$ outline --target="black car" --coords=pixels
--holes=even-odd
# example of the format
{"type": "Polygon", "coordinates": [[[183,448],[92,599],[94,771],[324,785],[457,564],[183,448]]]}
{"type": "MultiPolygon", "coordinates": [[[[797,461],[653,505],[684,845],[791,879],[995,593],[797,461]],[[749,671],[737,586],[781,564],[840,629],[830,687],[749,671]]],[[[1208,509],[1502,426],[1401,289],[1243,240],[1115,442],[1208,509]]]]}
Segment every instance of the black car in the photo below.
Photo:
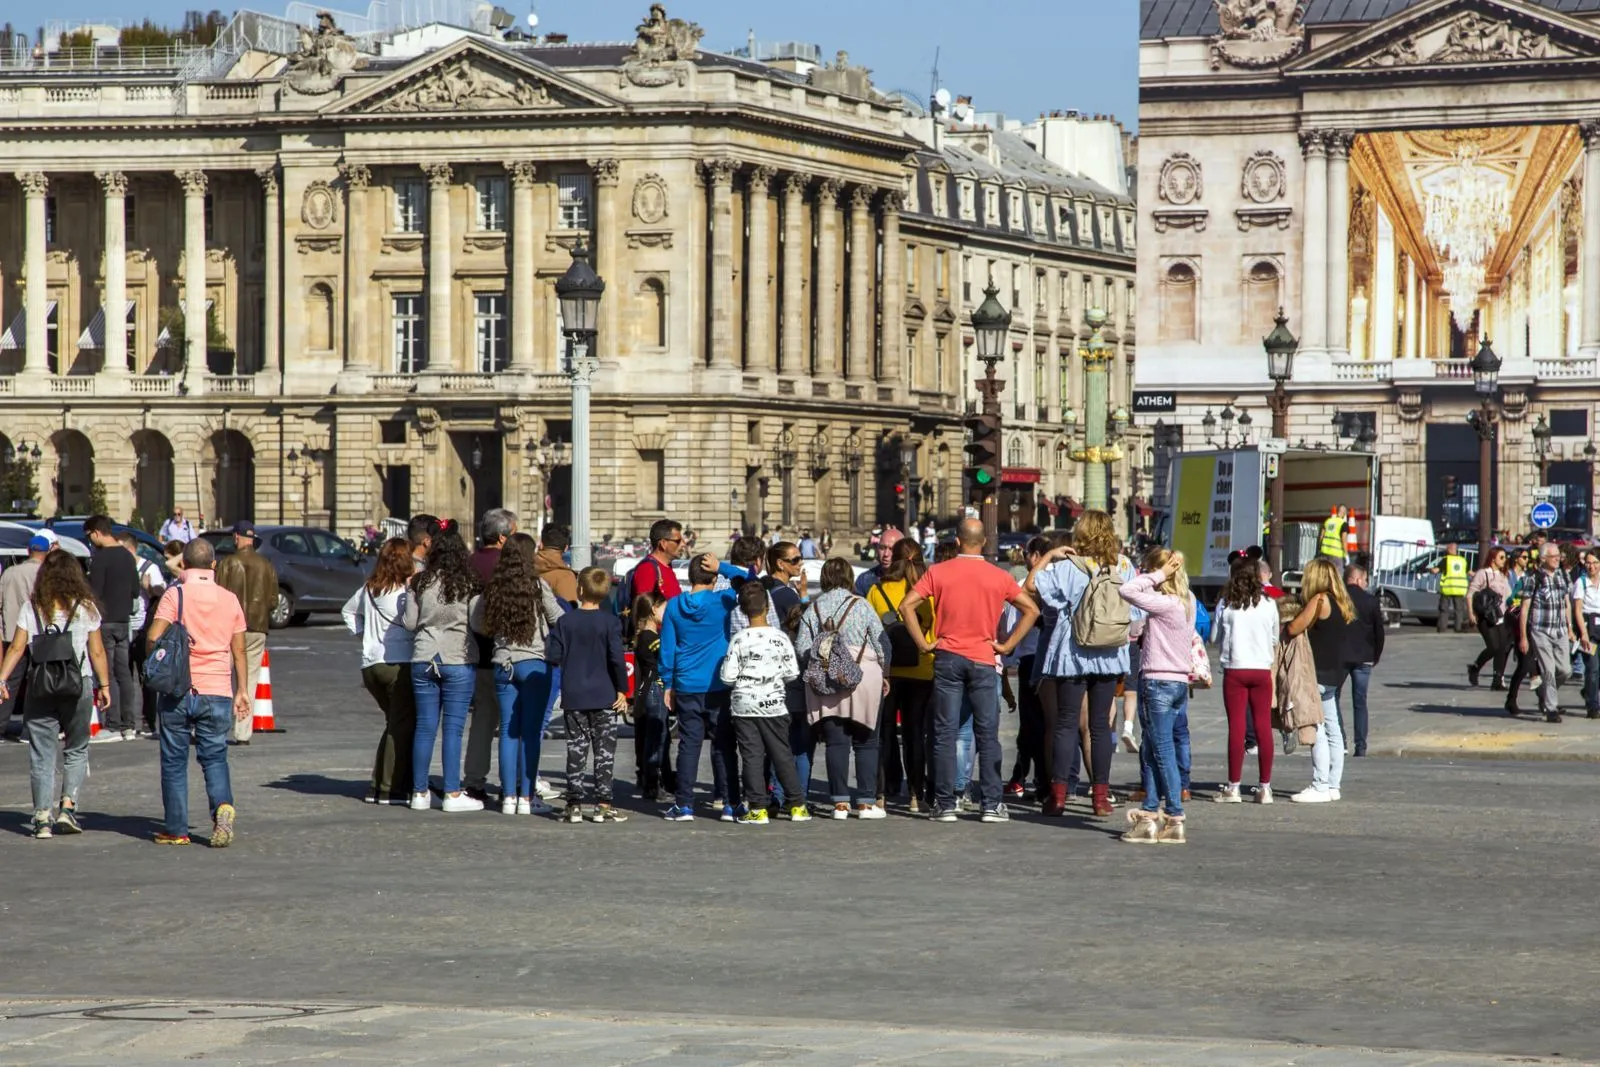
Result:
{"type": "MultiPolygon", "coordinates": [[[[301,625],[314,613],[337,613],[368,577],[370,565],[353,546],[327,529],[307,526],[284,526],[257,524],[256,531],[259,542],[258,551],[275,566],[279,584],[279,598],[271,617],[272,628],[280,628],[291,623],[301,625]]],[[[205,531],[200,536],[213,544],[219,557],[235,551],[232,531],[205,531]]]]}

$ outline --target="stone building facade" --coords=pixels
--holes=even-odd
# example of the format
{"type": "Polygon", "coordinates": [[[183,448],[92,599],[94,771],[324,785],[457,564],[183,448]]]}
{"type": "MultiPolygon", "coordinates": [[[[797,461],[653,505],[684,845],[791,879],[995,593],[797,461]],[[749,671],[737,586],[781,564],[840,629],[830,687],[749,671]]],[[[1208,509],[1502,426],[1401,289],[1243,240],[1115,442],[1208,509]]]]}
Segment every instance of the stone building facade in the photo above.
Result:
{"type": "Polygon", "coordinates": [[[1314,0],[1293,4],[1243,0],[1143,0],[1141,36],[1140,209],[1145,221],[1139,252],[1140,386],[1178,393],[1178,412],[1166,417],[1188,448],[1239,442],[1239,427],[1216,416],[1250,411],[1257,439],[1270,425],[1264,338],[1280,305],[1300,343],[1290,390],[1289,440],[1331,449],[1369,443],[1382,459],[1381,510],[1475,527],[1479,506],[1478,439],[1464,417],[1477,404],[1467,363],[1486,339],[1503,361],[1500,426],[1487,504],[1494,529],[1525,529],[1536,484],[1548,485],[1568,527],[1591,528],[1593,463],[1584,453],[1600,409],[1600,97],[1600,4],[1591,0],[1314,0]],[[1482,280],[1453,275],[1438,232],[1452,233],[1451,200],[1472,176],[1505,202],[1482,260],[1482,280]],[[1533,431],[1542,419],[1552,432],[1543,473],[1533,431]]]}
{"type": "Polygon", "coordinates": [[[595,537],[636,535],[665,514],[706,529],[785,525],[860,531],[886,516],[884,476],[914,420],[924,449],[960,437],[959,375],[918,381],[899,323],[907,321],[902,226],[911,152],[899,106],[865,90],[865,73],[841,64],[804,77],[698,48],[699,30],[655,8],[631,45],[518,44],[465,33],[410,55],[396,42],[354,41],[328,26],[288,56],[253,50],[207,57],[210,77],[109,61],[80,69],[0,63],[0,326],[0,445],[40,447],[40,512],[81,512],[98,482],[115,516],[157,516],[175,502],[216,521],[314,521],[350,534],[376,518],[427,511],[462,517],[500,504],[530,522],[563,517],[571,478],[560,443],[570,439],[570,392],[554,285],[583,241],[605,281],[592,402],[595,537]]]}

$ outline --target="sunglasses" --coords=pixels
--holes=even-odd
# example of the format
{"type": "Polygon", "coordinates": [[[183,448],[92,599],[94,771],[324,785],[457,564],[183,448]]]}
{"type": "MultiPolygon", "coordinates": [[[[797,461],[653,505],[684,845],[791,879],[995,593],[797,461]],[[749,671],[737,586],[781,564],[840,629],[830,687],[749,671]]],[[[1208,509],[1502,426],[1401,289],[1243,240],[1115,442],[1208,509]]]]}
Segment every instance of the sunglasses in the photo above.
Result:
{"type": "Polygon", "coordinates": [[[784,564],[791,565],[802,562],[803,557],[799,556],[794,557],[780,558],[779,562],[784,564]]]}

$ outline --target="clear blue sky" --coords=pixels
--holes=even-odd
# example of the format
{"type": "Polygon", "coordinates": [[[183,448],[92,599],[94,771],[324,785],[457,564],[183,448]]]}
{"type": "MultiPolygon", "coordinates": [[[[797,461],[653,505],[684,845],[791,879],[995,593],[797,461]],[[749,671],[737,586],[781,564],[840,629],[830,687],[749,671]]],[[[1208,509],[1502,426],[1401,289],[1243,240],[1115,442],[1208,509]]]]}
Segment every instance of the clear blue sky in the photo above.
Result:
{"type": "MultiPolygon", "coordinates": [[[[845,48],[855,62],[872,68],[875,85],[928,95],[936,48],[941,81],[954,95],[970,94],[979,110],[999,110],[1027,120],[1042,110],[1065,109],[1114,114],[1132,128],[1136,120],[1138,4],[1133,0],[921,0],[915,3],[857,0],[667,0],[668,14],[698,22],[706,31],[704,46],[722,51],[743,45],[751,28],[762,41],[798,40],[820,45],[826,58],[845,48]]],[[[534,0],[543,31],[568,33],[574,40],[629,40],[648,8],[648,0],[534,0]]],[[[190,0],[76,0],[50,11],[52,18],[149,18],[178,25],[186,9],[217,7],[228,12],[232,5],[195,3],[190,0]]],[[[248,6],[281,15],[287,0],[261,0],[248,6]]],[[[528,0],[497,0],[520,19],[528,12],[528,0]]],[[[330,8],[365,11],[365,0],[333,0],[330,8]]],[[[0,12],[6,12],[13,0],[0,0],[0,12]]]]}

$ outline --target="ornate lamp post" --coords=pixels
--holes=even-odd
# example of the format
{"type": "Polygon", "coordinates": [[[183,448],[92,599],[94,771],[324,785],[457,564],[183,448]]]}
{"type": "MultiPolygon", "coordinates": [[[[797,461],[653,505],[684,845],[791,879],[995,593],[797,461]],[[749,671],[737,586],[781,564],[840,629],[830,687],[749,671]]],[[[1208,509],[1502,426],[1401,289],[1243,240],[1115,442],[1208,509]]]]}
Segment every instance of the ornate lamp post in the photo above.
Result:
{"type": "MultiPolygon", "coordinates": [[[[985,291],[985,300],[970,314],[976,340],[977,356],[985,365],[984,377],[976,384],[982,396],[982,420],[993,428],[991,437],[997,450],[1002,447],[1000,394],[1004,383],[995,377],[996,364],[1004,357],[1003,350],[1012,319],[1012,312],[998,303],[997,296],[998,291],[991,280],[985,291]]],[[[985,531],[985,556],[992,560],[996,557],[998,546],[998,484],[981,485],[981,516],[985,531]]],[[[995,467],[1001,467],[1004,457],[997,455],[995,467]]]]}
{"type": "Polygon", "coordinates": [[[903,488],[903,501],[902,530],[907,536],[911,536],[913,519],[915,508],[911,478],[917,455],[917,447],[909,437],[903,437],[901,442],[900,457],[900,477],[903,488]]]}
{"type": "Polygon", "coordinates": [[[1489,339],[1485,337],[1481,342],[1479,350],[1470,363],[1476,392],[1480,402],[1479,408],[1469,413],[1468,420],[1477,432],[1480,444],[1479,455],[1479,560],[1487,560],[1491,538],[1491,504],[1493,447],[1496,436],[1498,417],[1496,406],[1498,390],[1498,376],[1502,361],[1492,349],[1489,339]]]}
{"type": "Polygon", "coordinates": [[[540,476],[539,499],[537,505],[538,525],[536,531],[540,531],[549,523],[551,503],[550,485],[554,469],[570,461],[568,447],[562,442],[543,435],[536,443],[530,438],[523,447],[540,476]]]}
{"type": "Polygon", "coordinates": [[[1541,412],[1531,432],[1535,452],[1539,466],[1539,483],[1541,487],[1548,485],[1548,463],[1551,446],[1551,430],[1544,416],[1541,412]]]}
{"type": "MultiPolygon", "coordinates": [[[[1288,329],[1286,317],[1281,307],[1276,315],[1274,328],[1263,341],[1268,363],[1268,375],[1274,386],[1267,401],[1272,418],[1272,437],[1280,441],[1286,439],[1289,402],[1286,386],[1292,377],[1293,361],[1299,342],[1288,329]]],[[[1281,577],[1284,533],[1285,486],[1281,475],[1272,480],[1270,496],[1271,526],[1269,541],[1269,563],[1275,577],[1281,577]]]]}
{"type": "Polygon", "coordinates": [[[572,261],[565,273],[555,284],[568,346],[568,358],[572,395],[572,550],[574,568],[581,569],[592,563],[592,539],[590,529],[590,439],[589,412],[592,374],[599,364],[593,350],[597,331],[598,311],[605,285],[589,264],[589,252],[581,242],[572,252],[572,261]]]}
{"type": "MultiPolygon", "coordinates": [[[[313,478],[316,467],[323,455],[322,450],[307,446],[301,452],[291,449],[285,458],[288,464],[291,475],[300,478],[302,485],[302,525],[309,525],[309,486],[313,478]]],[[[225,450],[219,461],[222,467],[227,468],[232,460],[225,450]]]]}
{"type": "Polygon", "coordinates": [[[1107,313],[1101,308],[1089,308],[1085,314],[1085,320],[1092,330],[1091,339],[1081,351],[1085,374],[1084,447],[1081,461],[1086,463],[1085,476],[1085,508],[1104,511],[1108,508],[1107,475],[1106,465],[1120,458],[1120,449],[1107,447],[1109,384],[1109,368],[1113,347],[1104,340],[1103,332],[1107,313]]]}

